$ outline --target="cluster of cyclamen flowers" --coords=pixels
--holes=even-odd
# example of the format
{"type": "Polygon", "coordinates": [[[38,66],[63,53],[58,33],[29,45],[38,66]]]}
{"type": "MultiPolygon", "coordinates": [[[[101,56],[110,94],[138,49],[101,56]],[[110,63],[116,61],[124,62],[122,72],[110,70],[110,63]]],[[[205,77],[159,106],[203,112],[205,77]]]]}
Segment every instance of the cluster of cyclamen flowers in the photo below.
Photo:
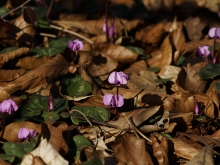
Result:
{"type": "MultiPolygon", "coordinates": [[[[214,38],[214,42],[213,49],[211,57],[212,59],[212,63],[215,63],[216,62],[215,53],[216,39],[219,38],[220,38],[220,28],[219,28],[214,27],[210,29],[208,35],[209,33],[209,37],[212,38],[214,38]]],[[[198,50],[198,54],[203,57],[207,58],[211,53],[211,51],[210,51],[208,46],[199,46],[198,50]]]]}
{"type": "MultiPolygon", "coordinates": [[[[124,100],[123,95],[119,94],[118,95],[118,91],[117,89],[117,93],[116,95],[110,94],[106,94],[103,98],[103,102],[106,106],[110,106],[114,108],[115,107],[119,107],[123,106],[124,102],[124,100]]],[[[108,81],[110,84],[114,84],[118,86],[117,87],[123,84],[126,84],[128,79],[128,75],[122,72],[117,72],[115,71],[111,73],[108,78],[108,81]]]]}

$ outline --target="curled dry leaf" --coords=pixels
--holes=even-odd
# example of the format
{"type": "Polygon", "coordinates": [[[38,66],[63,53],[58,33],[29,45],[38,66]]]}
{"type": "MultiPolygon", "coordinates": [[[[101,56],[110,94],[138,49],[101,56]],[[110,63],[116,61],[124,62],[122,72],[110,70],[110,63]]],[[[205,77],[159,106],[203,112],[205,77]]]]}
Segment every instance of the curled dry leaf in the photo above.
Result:
{"type": "Polygon", "coordinates": [[[133,0],[110,0],[111,4],[114,5],[124,5],[128,7],[128,8],[132,8],[135,4],[135,1],[133,0]]]}
{"type": "Polygon", "coordinates": [[[139,60],[141,61],[137,61],[133,63],[127,68],[123,71],[125,73],[131,75],[132,74],[136,74],[140,72],[142,70],[146,70],[147,69],[147,65],[145,61],[143,60],[139,60]]]}
{"type": "Polygon", "coordinates": [[[15,122],[10,124],[5,127],[4,135],[3,138],[7,140],[9,142],[18,142],[21,140],[18,137],[18,133],[20,129],[20,128],[24,127],[31,130],[36,130],[37,133],[40,133],[41,131],[41,129],[39,125],[31,122],[26,121],[24,122],[15,122]]]}
{"type": "Polygon", "coordinates": [[[30,51],[30,49],[25,47],[20,47],[22,48],[19,48],[15,50],[8,52],[0,54],[0,68],[6,63],[10,61],[23,55],[27,55],[30,51]]]}
{"type": "Polygon", "coordinates": [[[20,69],[18,70],[0,70],[0,76],[2,79],[0,81],[12,81],[23,75],[26,71],[24,69],[20,69]]]}
{"type": "Polygon", "coordinates": [[[181,70],[181,68],[179,67],[174,66],[170,65],[168,65],[167,68],[167,70],[162,74],[159,76],[163,79],[169,79],[174,82],[176,82],[178,75],[181,70]]]}
{"type": "Polygon", "coordinates": [[[33,45],[35,32],[34,25],[30,24],[29,24],[24,21],[23,14],[20,15],[20,16],[15,19],[13,23],[14,27],[14,30],[16,34],[16,40],[18,41],[20,48],[21,46],[32,47],[33,45]]]}
{"type": "Polygon", "coordinates": [[[155,134],[157,135],[151,135],[152,142],[153,154],[156,158],[158,162],[159,165],[169,165],[168,158],[168,143],[166,137],[165,137],[160,134],[155,134]]]}
{"type": "Polygon", "coordinates": [[[146,88],[147,91],[151,92],[164,93],[165,95],[166,91],[166,87],[162,84],[157,83],[153,80],[157,80],[158,79],[156,74],[153,72],[145,70],[141,70],[137,76],[137,74],[133,74],[129,75],[129,80],[127,84],[126,85],[129,89],[134,90],[141,90],[146,88]]]}
{"type": "Polygon", "coordinates": [[[114,59],[119,61],[120,62],[125,63],[129,63],[134,62],[137,58],[138,55],[135,53],[134,53],[130,50],[122,46],[111,44],[99,44],[95,46],[94,45],[94,50],[99,51],[105,54],[106,54],[114,59]]]}
{"type": "Polygon", "coordinates": [[[146,150],[146,144],[144,139],[140,139],[131,134],[126,133],[126,134],[123,135],[117,138],[114,145],[112,145],[112,148],[115,152],[115,156],[118,161],[122,164],[127,164],[132,163],[135,165],[152,165],[154,164],[152,161],[150,156],[146,150]],[[141,154],[141,158],[140,156],[141,154]]]}
{"type": "Polygon", "coordinates": [[[0,39],[0,44],[5,47],[7,45],[18,47],[18,42],[15,37],[16,36],[12,36],[10,33],[5,27],[1,26],[0,27],[0,35],[1,41],[0,39]]]}
{"type": "Polygon", "coordinates": [[[50,142],[48,142],[46,138],[42,138],[42,136],[40,142],[39,146],[30,153],[25,155],[22,160],[21,165],[28,165],[32,164],[35,157],[39,157],[48,165],[68,165],[69,163],[54,149],[50,142]]]}
{"type": "Polygon", "coordinates": [[[204,147],[203,150],[202,150],[196,155],[188,162],[184,165],[193,165],[197,164],[208,165],[212,165],[216,164],[214,162],[213,155],[212,150],[213,152],[213,147],[210,145],[208,145],[204,147]]]}

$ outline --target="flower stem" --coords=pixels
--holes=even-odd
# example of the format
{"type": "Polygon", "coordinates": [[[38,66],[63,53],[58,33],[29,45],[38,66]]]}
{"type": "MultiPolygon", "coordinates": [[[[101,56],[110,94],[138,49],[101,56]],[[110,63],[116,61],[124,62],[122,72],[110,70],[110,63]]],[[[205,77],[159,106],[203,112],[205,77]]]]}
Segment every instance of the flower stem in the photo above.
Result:
{"type": "Polygon", "coordinates": [[[19,6],[11,10],[5,14],[1,16],[1,19],[3,19],[8,15],[13,12],[21,8],[26,4],[32,0],[28,0],[19,6]]]}
{"type": "Polygon", "coordinates": [[[49,16],[51,12],[54,0],[51,0],[49,7],[46,14],[46,18],[49,20],[49,16]]]}

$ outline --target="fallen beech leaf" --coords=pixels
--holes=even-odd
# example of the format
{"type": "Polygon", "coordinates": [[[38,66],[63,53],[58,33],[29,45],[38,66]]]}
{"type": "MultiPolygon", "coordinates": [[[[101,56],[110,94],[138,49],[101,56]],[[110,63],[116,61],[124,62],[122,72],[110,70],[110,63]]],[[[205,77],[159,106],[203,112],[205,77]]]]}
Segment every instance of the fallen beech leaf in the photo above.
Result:
{"type": "Polygon", "coordinates": [[[0,56],[0,68],[6,63],[10,61],[23,55],[27,55],[30,51],[30,49],[25,47],[23,47],[16,49],[16,50],[4,53],[1,53],[0,56]]]}
{"type": "Polygon", "coordinates": [[[57,122],[52,125],[51,123],[42,123],[41,126],[41,134],[44,135],[42,136],[47,138],[47,139],[56,151],[58,151],[61,155],[65,155],[68,151],[68,147],[65,141],[64,142],[63,134],[62,134],[64,130],[65,130],[69,127],[68,126],[66,123],[62,122],[63,123],[57,122]]]}
{"type": "Polygon", "coordinates": [[[150,156],[146,150],[146,147],[145,140],[141,139],[139,139],[133,135],[127,133],[117,138],[114,145],[112,145],[112,148],[115,152],[115,156],[118,161],[123,164],[127,164],[132,163],[135,165],[152,165],[154,164],[152,161],[150,156]],[[140,156],[141,154],[141,158],[140,156]]]}
{"type": "Polygon", "coordinates": [[[41,140],[39,146],[35,149],[29,154],[26,154],[23,158],[21,165],[29,165],[33,163],[34,157],[39,157],[48,165],[68,165],[69,163],[54,149],[50,142],[49,142],[41,137],[41,140]]]}
{"type": "Polygon", "coordinates": [[[20,47],[23,46],[28,47],[32,47],[33,45],[35,32],[34,27],[34,25],[30,24],[29,24],[24,21],[23,14],[20,15],[20,16],[15,19],[13,23],[14,27],[14,30],[16,34],[16,39],[18,42],[20,47]]]}
{"type": "Polygon", "coordinates": [[[174,66],[170,65],[168,65],[167,68],[167,70],[162,74],[159,76],[163,79],[169,79],[174,82],[176,82],[178,75],[181,70],[181,68],[179,67],[174,66]]]}
{"type": "Polygon", "coordinates": [[[140,72],[142,70],[146,70],[147,69],[147,65],[145,61],[143,60],[139,60],[141,61],[137,61],[131,64],[128,68],[123,71],[125,73],[131,75],[132,74],[136,74],[140,72]]]}
{"type": "Polygon", "coordinates": [[[24,122],[15,122],[10,124],[5,127],[4,135],[3,138],[7,140],[9,142],[18,142],[22,141],[18,138],[18,133],[20,129],[20,128],[24,127],[28,129],[35,130],[36,130],[37,133],[40,133],[41,131],[41,129],[39,125],[31,122],[26,121],[24,122]]]}
{"type": "Polygon", "coordinates": [[[213,149],[212,146],[208,145],[209,146],[206,146],[196,155],[188,162],[184,165],[193,165],[197,164],[208,165],[214,165],[213,152],[212,154],[213,149]]]}
{"type": "Polygon", "coordinates": [[[0,39],[0,44],[5,47],[7,44],[11,46],[18,47],[18,43],[14,35],[13,37],[9,32],[10,31],[7,31],[5,27],[0,26],[0,37],[1,41],[0,39]]]}
{"type": "Polygon", "coordinates": [[[20,69],[18,70],[0,70],[0,76],[2,79],[0,81],[12,81],[23,75],[26,71],[24,69],[20,69]]]}
{"type": "Polygon", "coordinates": [[[127,84],[126,85],[129,89],[134,90],[141,90],[146,88],[148,90],[146,91],[153,92],[162,93],[166,93],[166,87],[162,84],[157,83],[153,80],[157,80],[158,79],[155,73],[150,71],[145,70],[141,70],[138,75],[136,74],[132,74],[129,76],[129,80],[127,84]]]}
{"type": "Polygon", "coordinates": [[[168,159],[168,146],[166,137],[165,137],[160,134],[152,135],[151,133],[152,142],[153,154],[157,159],[159,165],[167,165],[169,164],[168,159]]]}
{"type": "Polygon", "coordinates": [[[184,85],[185,83],[184,89],[187,90],[192,90],[200,92],[202,92],[206,89],[205,88],[207,82],[201,79],[199,75],[198,74],[198,73],[200,70],[201,69],[207,64],[204,63],[198,63],[192,66],[189,64],[187,64],[186,68],[184,68],[187,74],[186,79],[184,85]]]}
{"type": "Polygon", "coordinates": [[[219,89],[220,81],[220,80],[214,80],[207,91],[206,94],[208,96],[216,101],[219,101],[220,98],[218,96],[220,92],[220,87],[219,89]]]}
{"type": "Polygon", "coordinates": [[[173,150],[174,153],[175,151],[175,154],[184,158],[187,159],[191,160],[195,155],[199,153],[199,151],[190,145],[176,138],[171,138],[173,139],[168,139],[168,142],[169,146],[173,146],[173,148],[171,149],[170,147],[170,150],[173,150]]]}
{"type": "Polygon", "coordinates": [[[134,6],[135,2],[134,0],[110,0],[110,2],[114,5],[124,5],[128,7],[128,8],[132,8],[134,6]]]}
{"type": "Polygon", "coordinates": [[[3,165],[11,165],[11,164],[5,161],[0,158],[0,164],[3,165]]]}
{"type": "Polygon", "coordinates": [[[129,63],[134,62],[137,58],[138,55],[135,53],[134,53],[130,50],[122,46],[111,44],[99,44],[94,47],[94,50],[99,51],[103,53],[108,55],[114,59],[120,61],[118,62],[129,63]]]}
{"type": "Polygon", "coordinates": [[[46,63],[33,70],[32,70],[20,77],[14,81],[9,83],[7,86],[3,87],[8,93],[12,93],[20,88],[21,90],[29,89],[46,84],[47,84],[48,79],[50,79],[52,80],[56,78],[60,75],[62,75],[68,73],[69,67],[71,67],[69,63],[66,61],[62,55],[58,55],[46,63]]]}

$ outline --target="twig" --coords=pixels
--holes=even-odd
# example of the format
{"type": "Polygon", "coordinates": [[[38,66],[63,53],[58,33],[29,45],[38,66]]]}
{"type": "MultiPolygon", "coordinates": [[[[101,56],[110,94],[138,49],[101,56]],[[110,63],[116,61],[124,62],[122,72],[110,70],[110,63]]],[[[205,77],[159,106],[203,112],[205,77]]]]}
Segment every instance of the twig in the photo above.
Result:
{"type": "Polygon", "coordinates": [[[85,40],[86,41],[91,44],[94,44],[94,42],[86,37],[79,34],[75,32],[71,31],[67,29],[65,29],[61,27],[53,25],[50,25],[51,28],[66,32],[73,35],[85,40]]]}
{"type": "Polygon", "coordinates": [[[39,33],[40,37],[41,36],[47,37],[56,38],[56,35],[45,33],[39,33]]]}
{"type": "Polygon", "coordinates": [[[124,114],[124,115],[127,121],[131,126],[134,131],[135,134],[137,138],[139,138],[138,134],[137,134],[135,129],[132,124],[129,120],[125,113],[124,114]]]}

